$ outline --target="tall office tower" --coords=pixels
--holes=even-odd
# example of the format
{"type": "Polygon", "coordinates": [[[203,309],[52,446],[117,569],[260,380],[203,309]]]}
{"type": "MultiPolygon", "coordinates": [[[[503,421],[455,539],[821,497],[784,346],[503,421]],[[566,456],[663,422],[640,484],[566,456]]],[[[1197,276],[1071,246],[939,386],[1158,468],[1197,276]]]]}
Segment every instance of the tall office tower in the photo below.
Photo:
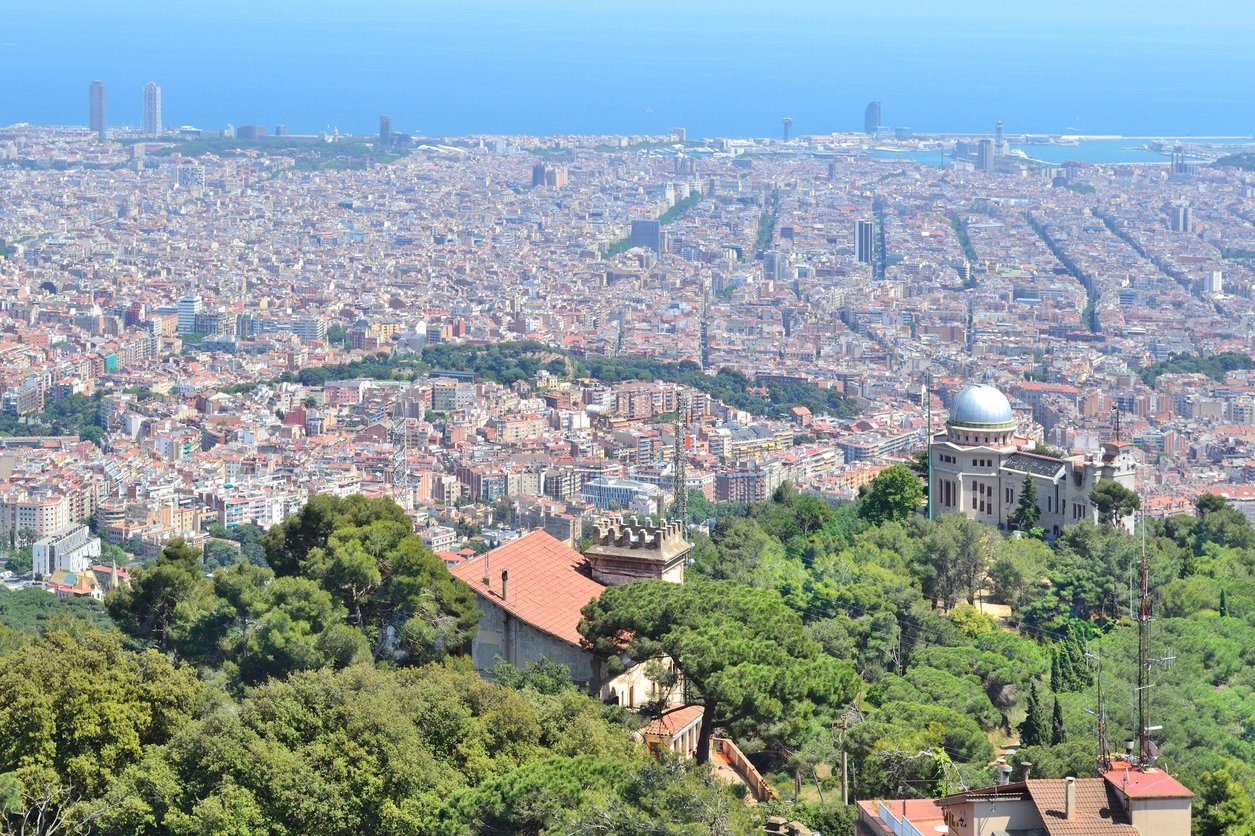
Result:
{"type": "Polygon", "coordinates": [[[864,115],[865,131],[868,134],[875,134],[878,130],[881,124],[881,103],[878,101],[873,101],[866,106],[864,115]]]}
{"type": "Polygon", "coordinates": [[[994,154],[995,157],[1002,157],[1006,155],[1007,147],[1004,135],[1004,127],[1002,121],[998,120],[995,125],[994,154]]]}
{"type": "Polygon", "coordinates": [[[1172,232],[1188,233],[1192,232],[1192,220],[1190,207],[1186,204],[1177,204],[1172,207],[1172,211],[1170,224],[1172,232]]]}
{"type": "Polygon", "coordinates": [[[149,81],[143,88],[143,132],[150,137],[160,134],[162,123],[162,109],[161,88],[154,82],[149,81]]]}
{"type": "Polygon", "coordinates": [[[787,116],[782,118],[783,130],[783,141],[787,142],[789,138],[790,129],[793,119],[787,116]]]}
{"type": "Polygon", "coordinates": [[[280,123],[276,125],[274,135],[277,137],[286,137],[289,133],[288,127],[286,123],[280,123]]]}
{"type": "Polygon", "coordinates": [[[764,262],[763,275],[765,279],[774,280],[784,280],[789,278],[788,274],[789,262],[787,254],[773,250],[769,250],[764,255],[764,262]]]}
{"type": "Polygon", "coordinates": [[[391,115],[380,115],[379,122],[379,140],[382,145],[391,145],[392,141],[392,136],[391,115]]]}
{"type": "Polygon", "coordinates": [[[536,163],[533,167],[531,185],[534,187],[542,187],[545,185],[546,173],[546,165],[543,163],[536,163]]]}
{"type": "Polygon", "coordinates": [[[656,220],[632,220],[630,242],[632,247],[643,247],[653,250],[656,254],[661,255],[662,243],[661,224],[656,220]]]}
{"type": "Polygon", "coordinates": [[[177,329],[179,334],[194,333],[196,325],[196,318],[202,307],[202,298],[198,295],[188,295],[180,298],[177,303],[178,321],[177,329]]]}
{"type": "Polygon", "coordinates": [[[1219,294],[1223,294],[1223,276],[1222,271],[1216,270],[1212,270],[1204,281],[1204,291],[1210,293],[1219,294]]]}
{"type": "Polygon", "coordinates": [[[993,141],[987,139],[983,139],[979,142],[977,154],[977,163],[976,168],[981,171],[992,171],[994,167],[994,162],[995,154],[993,141]]]}
{"type": "Polygon", "coordinates": [[[861,219],[856,221],[855,234],[855,252],[856,260],[861,263],[872,263],[874,251],[874,225],[871,220],[861,219]]]}
{"type": "Polygon", "coordinates": [[[104,83],[99,80],[93,80],[89,89],[89,129],[97,134],[99,140],[104,141],[106,128],[106,96],[104,83]]]}

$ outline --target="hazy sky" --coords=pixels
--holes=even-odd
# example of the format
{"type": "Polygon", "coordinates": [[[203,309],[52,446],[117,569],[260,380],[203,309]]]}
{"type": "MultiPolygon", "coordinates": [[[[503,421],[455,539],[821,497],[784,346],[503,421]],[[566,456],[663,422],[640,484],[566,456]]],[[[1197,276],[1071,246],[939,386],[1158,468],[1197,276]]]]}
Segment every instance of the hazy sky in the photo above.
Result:
{"type": "Polygon", "coordinates": [[[369,130],[380,112],[391,112],[398,128],[449,134],[465,131],[655,131],[676,124],[716,134],[774,133],[780,116],[792,114],[797,132],[856,129],[863,102],[881,99],[887,124],[954,130],[977,130],[996,117],[1027,130],[1144,131],[1255,132],[1255,2],[1141,3],[1105,0],[923,2],[908,0],[806,3],[559,0],[437,3],[366,0],[360,2],[224,0],[205,5],[153,0],[13,2],[0,38],[0,121],[85,123],[87,84],[98,77],[108,85],[110,123],[138,123],[141,85],[151,79],[163,85],[166,122],[204,125],[287,122],[297,131],[337,125],[347,130],[369,130]]]}

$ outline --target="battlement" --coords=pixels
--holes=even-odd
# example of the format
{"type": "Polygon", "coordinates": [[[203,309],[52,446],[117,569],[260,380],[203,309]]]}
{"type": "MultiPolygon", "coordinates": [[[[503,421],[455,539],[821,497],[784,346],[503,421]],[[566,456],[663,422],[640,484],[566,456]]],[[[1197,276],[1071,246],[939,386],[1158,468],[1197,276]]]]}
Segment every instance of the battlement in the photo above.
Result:
{"type": "Polygon", "coordinates": [[[595,578],[603,583],[616,584],[644,578],[664,579],[682,583],[684,560],[693,545],[687,541],[683,522],[669,521],[657,526],[632,516],[626,520],[617,516],[598,520],[595,524],[591,544],[584,552],[595,578]]]}
{"type": "Polygon", "coordinates": [[[594,545],[633,549],[643,549],[664,551],[681,544],[686,549],[690,546],[685,539],[684,524],[679,521],[668,521],[657,527],[648,522],[640,523],[635,515],[625,521],[620,517],[604,518],[596,521],[592,541],[594,545]]]}

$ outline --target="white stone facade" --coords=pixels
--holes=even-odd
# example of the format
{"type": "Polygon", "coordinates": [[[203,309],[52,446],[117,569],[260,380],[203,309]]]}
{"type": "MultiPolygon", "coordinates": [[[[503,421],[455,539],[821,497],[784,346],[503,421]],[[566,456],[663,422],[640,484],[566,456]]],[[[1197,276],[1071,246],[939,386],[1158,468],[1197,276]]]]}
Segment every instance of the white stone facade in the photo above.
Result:
{"type": "MultiPolygon", "coordinates": [[[[944,436],[934,440],[930,454],[930,496],[933,516],[954,512],[1005,530],[1008,518],[1018,503],[1026,472],[1031,475],[1041,515],[1038,524],[1050,536],[1057,536],[1063,528],[1086,519],[1097,522],[1098,516],[1088,496],[1099,480],[1111,479],[1133,490],[1137,462],[1132,445],[1120,442],[1104,442],[1100,453],[1055,458],[1019,448],[1014,437],[1015,423],[1007,398],[991,386],[968,386],[956,396],[944,436]]],[[[1131,529],[1131,516],[1121,522],[1131,529]]]]}

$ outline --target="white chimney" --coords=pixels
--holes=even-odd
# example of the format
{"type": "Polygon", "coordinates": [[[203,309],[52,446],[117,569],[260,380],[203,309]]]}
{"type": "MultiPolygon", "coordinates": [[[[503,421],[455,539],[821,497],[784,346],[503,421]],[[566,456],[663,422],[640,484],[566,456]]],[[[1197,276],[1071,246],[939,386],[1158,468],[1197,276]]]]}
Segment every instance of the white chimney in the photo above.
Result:
{"type": "Polygon", "coordinates": [[[1064,814],[1065,820],[1071,820],[1076,812],[1076,802],[1075,777],[1068,776],[1065,780],[1065,793],[1064,814]]]}

